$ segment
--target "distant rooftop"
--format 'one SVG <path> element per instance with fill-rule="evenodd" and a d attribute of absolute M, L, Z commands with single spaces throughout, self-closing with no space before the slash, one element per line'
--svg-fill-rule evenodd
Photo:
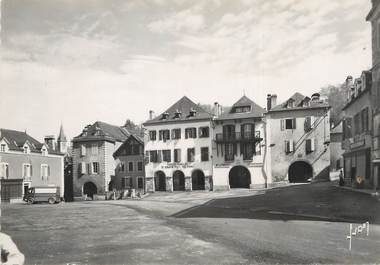
<path fill-rule="evenodd" d="M 165 111 L 158 116 L 152 119 L 145 122 L 144 125 L 148 125 L 165 123 L 169 123 L 187 121 L 207 120 L 212 118 L 212 114 L 209 113 L 197 104 L 196 104 L 191 100 L 188 97 L 184 96 L 174 104 Z"/>

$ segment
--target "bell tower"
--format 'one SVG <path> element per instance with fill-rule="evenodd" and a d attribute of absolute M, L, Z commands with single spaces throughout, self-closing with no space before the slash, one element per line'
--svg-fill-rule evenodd
<path fill-rule="evenodd" d="M 61 123 L 59 135 L 57 141 L 57 143 L 58 151 L 62 153 L 67 153 L 68 146 L 67 145 L 67 139 L 63 130 L 63 127 Z"/>

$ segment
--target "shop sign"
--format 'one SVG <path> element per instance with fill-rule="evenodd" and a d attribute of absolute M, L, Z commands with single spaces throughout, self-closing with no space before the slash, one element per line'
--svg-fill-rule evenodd
<path fill-rule="evenodd" d="M 351 143 L 350 148 L 353 149 L 354 149 L 365 146 L 365 140 L 359 140 L 361 141 L 356 141 L 358 142 Z"/>
<path fill-rule="evenodd" d="M 170 169 L 172 168 L 177 169 L 182 169 L 191 168 L 195 167 L 191 164 L 187 163 L 170 163 L 162 165 L 161 164 L 161 168 L 164 169 Z"/>

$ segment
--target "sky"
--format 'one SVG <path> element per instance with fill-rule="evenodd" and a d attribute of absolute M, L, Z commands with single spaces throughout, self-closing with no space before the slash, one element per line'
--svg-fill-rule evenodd
<path fill-rule="evenodd" d="M 365 18 L 370 9 L 370 0 L 207 0 L 1 0 L 0 89 L 0 127 L 24 131 L 41 141 L 44 135 L 58 134 L 61 122 L 69 139 L 77 136 L 85 126 L 98 120 L 122 126 L 127 118 L 139 123 L 148 119 L 149 109 L 159 114 L 185 95 L 197 103 L 210 104 L 216 102 L 229 107 L 244 94 L 265 108 L 267 93 L 277 94 L 279 102 L 285 100 L 297 91 L 305 95 L 310 95 L 325 86 L 342 83 L 348 75 L 359 76 L 362 71 L 371 68 L 371 27 Z"/>

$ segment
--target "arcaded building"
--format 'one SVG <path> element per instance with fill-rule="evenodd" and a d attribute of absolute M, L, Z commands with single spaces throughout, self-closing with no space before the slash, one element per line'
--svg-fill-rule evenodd
<path fill-rule="evenodd" d="M 213 146 L 213 188 L 215 191 L 220 190 L 227 190 L 233 188 L 245 188 L 266 187 L 268 183 L 267 177 L 263 169 L 265 153 L 265 141 L 263 141 L 265 134 L 264 114 L 265 110 L 247 97 L 243 96 L 228 110 L 222 113 L 219 104 L 215 103 L 215 113 L 213 136 L 214 145 Z"/>
<path fill-rule="evenodd" d="M 146 161 L 145 167 L 146 181 L 146 192 L 163 191 L 174 191 L 209 190 L 212 179 L 212 161 L 211 157 L 212 147 L 212 128 L 211 123 L 213 115 L 208 112 L 185 96 L 159 115 L 153 118 L 153 113 L 150 111 L 150 119 L 144 123 L 145 131 L 144 142 Z"/>
<path fill-rule="evenodd" d="M 112 190 L 111 178 L 115 173 L 116 163 L 113 156 L 114 153 L 130 135 L 130 134 L 126 128 L 105 123 L 105 122 L 98 121 L 93 124 L 87 126 L 83 129 L 82 133 L 73 139 L 73 185 L 74 197 L 80 197 L 84 195 L 93 198 L 100 195 L 104 196 L 109 190 Z"/>
<path fill-rule="evenodd" d="M 295 182 L 303 182 L 312 181 L 321 178 L 328 179 L 329 175 L 330 155 L 330 107 L 326 101 L 320 98 L 319 94 L 313 94 L 310 98 L 299 93 L 295 93 L 294 95 L 284 102 L 277 105 L 277 97 L 274 95 L 268 95 L 267 103 L 266 124 L 266 133 L 267 137 L 266 142 L 267 149 L 265 169 L 266 169 L 268 181 L 270 179 L 274 182 L 284 181 Z"/>

